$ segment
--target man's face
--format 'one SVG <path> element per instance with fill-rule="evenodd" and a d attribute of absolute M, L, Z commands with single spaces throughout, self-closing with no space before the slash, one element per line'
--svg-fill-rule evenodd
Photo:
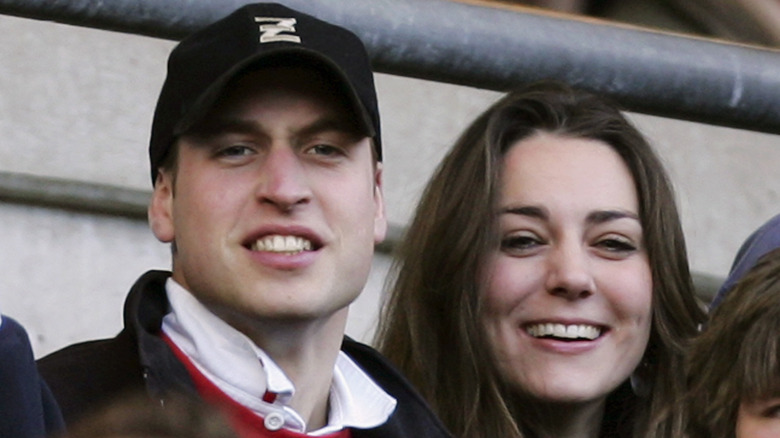
<path fill-rule="evenodd" d="M 381 167 L 374 164 L 371 140 L 359 132 L 353 116 L 340 97 L 329 92 L 329 84 L 317 73 L 305 69 L 279 68 L 250 72 L 233 83 L 199 126 L 179 139 L 176 172 L 161 172 L 156 183 L 150 210 L 151 227 L 159 240 L 174 243 L 173 278 L 218 314 L 254 321 L 288 320 L 293 321 L 324 320 L 337 313 L 345 316 L 345 309 L 363 289 L 371 266 L 374 244 L 383 239 L 387 228 L 381 189 Z"/>

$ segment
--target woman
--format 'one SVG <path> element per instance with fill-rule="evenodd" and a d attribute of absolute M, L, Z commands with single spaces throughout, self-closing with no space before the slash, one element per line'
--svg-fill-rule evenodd
<path fill-rule="evenodd" d="M 735 260 L 734 266 L 725 284 L 732 285 L 720 294 L 720 304 L 713 310 L 705 331 L 694 341 L 686 369 L 689 381 L 689 390 L 679 409 L 690 411 L 690 422 L 687 430 L 689 438 L 716 438 L 720 437 L 755 438 L 780 436 L 780 330 L 780 250 L 778 246 L 780 232 L 778 215 L 754 233 L 743 246 Z"/>
<path fill-rule="evenodd" d="M 379 348 L 406 373 L 457 437 L 662 436 L 678 432 L 679 420 L 668 412 L 669 402 L 682 391 L 682 352 L 704 317 L 694 297 L 674 195 L 661 163 L 643 138 L 615 107 L 591 95 L 557 84 L 544 82 L 509 94 L 476 119 L 455 144 L 427 186 L 397 257 L 395 284 L 383 313 L 377 337 Z"/>

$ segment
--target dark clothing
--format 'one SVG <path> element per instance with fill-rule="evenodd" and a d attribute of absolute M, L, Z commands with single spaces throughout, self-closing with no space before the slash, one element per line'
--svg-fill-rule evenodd
<path fill-rule="evenodd" d="M 621 438 L 634 436 L 634 427 L 637 408 L 640 401 L 631 386 L 630 382 L 623 382 L 618 388 L 608 395 L 603 420 L 601 427 L 600 438 Z"/>
<path fill-rule="evenodd" d="M 62 431 L 64 426 L 63 419 L 58 406 L 48 387 L 38 373 L 26 331 L 13 319 L 3 316 L 0 332 L 0 437 L 27 438 L 41 438 L 49 434 Z"/>
<path fill-rule="evenodd" d="M 153 399 L 162 400 L 170 393 L 183 393 L 197 398 L 197 392 L 188 372 L 160 336 L 162 319 L 169 310 L 164 284 L 171 273 L 160 271 L 150 271 L 143 275 L 132 288 L 125 303 L 124 316 L 124 328 L 116 338 L 82 343 L 67 347 L 40 360 L 39 367 L 61 406 L 67 425 L 96 408 L 129 391 L 145 390 Z M 367 346 L 345 338 L 341 349 L 388 393 L 398 400 L 396 410 L 385 424 L 375 429 L 351 431 L 353 438 L 389 437 L 449 437 L 449 435 L 421 398 L 392 366 L 374 350 Z"/>

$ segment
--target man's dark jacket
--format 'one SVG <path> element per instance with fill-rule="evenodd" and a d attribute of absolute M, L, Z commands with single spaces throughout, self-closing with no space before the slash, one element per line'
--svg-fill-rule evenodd
<path fill-rule="evenodd" d="M 38 365 L 61 407 L 66 424 L 71 424 L 89 412 L 128 392 L 144 390 L 158 403 L 172 393 L 198 396 L 188 372 L 159 335 L 163 317 L 169 308 L 164 285 L 171 273 L 162 271 L 149 271 L 135 283 L 126 300 L 124 312 L 124 329 L 113 339 L 98 340 L 72 345 L 40 359 Z M 450 436 L 422 399 L 405 379 L 389 363 L 370 347 L 345 338 L 341 349 L 398 402 L 395 411 L 387 422 L 378 428 L 364 430 L 352 429 L 352 438 L 393 437 L 446 437 Z"/>

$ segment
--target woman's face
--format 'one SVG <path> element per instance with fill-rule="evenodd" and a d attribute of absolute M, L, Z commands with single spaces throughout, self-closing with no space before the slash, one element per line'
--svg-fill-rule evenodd
<path fill-rule="evenodd" d="M 741 402 L 739 408 L 736 427 L 736 438 L 768 438 L 780 436 L 780 396 L 756 400 L 752 402 Z"/>
<path fill-rule="evenodd" d="M 631 374 L 641 360 L 649 338 L 651 323 L 652 279 L 638 212 L 638 200 L 632 176 L 623 161 L 611 147 L 599 141 L 546 134 L 539 134 L 514 144 L 504 158 L 498 208 L 499 247 L 492 252 L 486 272 L 482 322 L 502 376 L 509 385 L 539 400 L 556 403 L 599 403 Z"/>

